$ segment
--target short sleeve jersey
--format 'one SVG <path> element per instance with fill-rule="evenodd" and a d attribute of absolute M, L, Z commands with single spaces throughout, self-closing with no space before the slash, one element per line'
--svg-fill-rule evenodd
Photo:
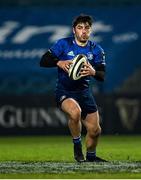
<path fill-rule="evenodd" d="M 101 47 L 101 46 L 91 41 L 88 41 L 87 45 L 83 47 L 78 45 L 75 40 L 74 37 L 67 37 L 69 38 L 64 38 L 57 41 L 50 49 L 51 52 L 60 60 L 72 60 L 76 55 L 80 54 L 84 54 L 87 58 L 90 64 L 94 67 L 99 64 L 103 64 L 105 67 L 105 58 L 104 51 Z M 90 78 L 92 77 L 88 76 L 82 78 L 78 80 L 74 80 L 70 79 L 67 72 L 66 72 L 62 69 L 58 67 L 58 73 L 57 88 L 61 89 L 61 88 L 72 91 L 81 90 L 83 90 L 89 87 Z"/>

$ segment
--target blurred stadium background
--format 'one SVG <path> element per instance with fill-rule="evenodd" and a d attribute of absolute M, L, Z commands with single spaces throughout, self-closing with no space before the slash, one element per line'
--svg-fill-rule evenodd
<path fill-rule="evenodd" d="M 56 74 L 56 69 L 47 69 L 39 67 L 40 57 L 57 39 L 71 35 L 71 23 L 73 18 L 81 13 L 92 15 L 95 21 L 91 38 L 100 43 L 106 52 L 107 72 L 106 79 L 103 84 L 93 81 L 92 88 L 97 100 L 101 117 L 101 125 L 103 130 L 103 134 L 141 134 L 141 116 L 140 112 L 141 106 L 141 60 L 140 56 L 141 38 L 141 27 L 140 23 L 141 15 L 141 0 L 120 0 L 116 1 L 112 0 L 77 0 L 73 1 L 57 0 L 1 0 L 0 3 L 0 135 L 59 135 L 70 134 L 67 125 L 67 120 L 63 113 L 57 109 L 54 98 L 54 94 Z"/>

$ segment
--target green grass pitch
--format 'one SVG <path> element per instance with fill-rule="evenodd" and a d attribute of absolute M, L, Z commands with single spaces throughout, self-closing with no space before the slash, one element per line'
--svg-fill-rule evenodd
<path fill-rule="evenodd" d="M 141 178 L 141 136 L 120 136 L 116 135 L 114 136 L 101 136 L 97 150 L 97 155 L 108 160 L 108 163 L 76 163 L 73 159 L 73 151 L 72 141 L 70 136 L 40 136 L 12 137 L 0 137 L 0 178 L 12 178 L 17 179 L 28 178 L 40 178 L 40 179 L 44 178 L 48 179 L 55 178 L 60 179 L 64 178 L 68 179 L 72 178 L 79 179 L 86 179 L 90 178 L 95 179 L 124 178 L 128 179 L 131 178 Z M 82 137 L 83 141 L 84 152 L 85 154 L 85 142 L 84 137 Z"/>

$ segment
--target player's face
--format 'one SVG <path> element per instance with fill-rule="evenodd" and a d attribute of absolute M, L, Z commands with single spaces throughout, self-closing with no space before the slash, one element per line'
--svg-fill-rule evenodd
<path fill-rule="evenodd" d="M 76 25 L 74 29 L 73 27 L 73 32 L 77 41 L 81 43 L 86 43 L 88 40 L 90 36 L 92 30 L 91 26 L 87 23 L 80 23 Z"/>

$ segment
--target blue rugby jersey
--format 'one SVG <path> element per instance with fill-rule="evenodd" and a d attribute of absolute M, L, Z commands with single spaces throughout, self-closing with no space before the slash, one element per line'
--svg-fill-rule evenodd
<path fill-rule="evenodd" d="M 76 55 L 80 54 L 84 54 L 87 58 L 90 64 L 94 67 L 98 64 L 102 64 L 105 65 L 105 60 L 104 51 L 101 47 L 101 46 L 91 41 L 88 41 L 87 45 L 83 47 L 78 45 L 75 40 L 74 37 L 67 37 L 69 38 L 64 38 L 57 41 L 50 49 L 53 54 L 60 60 L 72 60 Z M 62 69 L 58 67 L 58 76 L 57 85 L 56 87 L 60 89 L 62 88 L 67 90 L 74 91 L 79 90 L 83 90 L 89 87 L 90 77 L 91 76 L 87 76 L 82 78 L 78 80 L 73 80 L 69 78 L 68 73 L 67 73 Z"/>

